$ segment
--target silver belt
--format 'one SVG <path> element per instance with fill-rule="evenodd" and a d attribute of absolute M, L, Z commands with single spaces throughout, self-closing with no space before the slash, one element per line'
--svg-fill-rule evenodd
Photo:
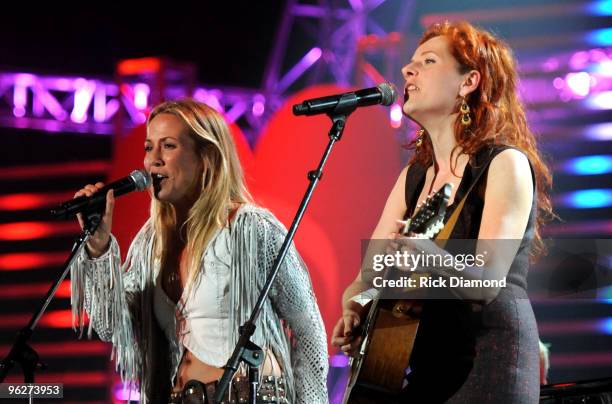
<path fill-rule="evenodd" d="M 205 383 L 195 380 L 190 380 L 185 385 L 181 392 L 172 392 L 168 400 L 168 404 L 213 404 L 213 398 L 218 382 Z M 258 389 L 256 395 L 256 402 L 259 404 L 287 404 L 285 379 L 283 377 L 269 376 L 264 376 L 258 385 Z M 242 376 L 234 378 L 231 384 L 230 390 L 221 402 L 223 404 L 244 404 L 248 403 L 249 393 L 249 381 L 248 377 Z"/>

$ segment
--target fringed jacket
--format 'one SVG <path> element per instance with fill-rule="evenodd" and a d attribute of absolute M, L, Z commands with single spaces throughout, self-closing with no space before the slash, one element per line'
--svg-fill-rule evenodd
<path fill-rule="evenodd" d="M 109 250 L 98 259 L 90 259 L 84 250 L 76 257 L 71 267 L 73 323 L 83 332 L 86 311 L 89 317 L 88 336 L 94 329 L 102 340 L 112 342 L 112 355 L 123 380 L 140 384 L 140 401 L 144 403 L 165 402 L 172 385 L 172 378 L 183 351 L 180 345 L 170 343 L 157 323 L 153 308 L 153 294 L 159 266 L 155 261 L 153 251 L 154 233 L 150 219 L 141 229 L 130 246 L 125 264 L 121 265 L 119 248 L 116 239 L 112 236 Z M 281 364 L 287 383 L 287 395 L 291 403 L 328 403 L 326 380 L 328 368 L 326 334 L 305 265 L 292 244 L 256 324 L 256 331 L 252 340 L 265 350 L 270 349 Z M 231 260 L 229 294 L 230 346 L 234 346 L 238 339 L 238 327 L 247 320 L 286 234 L 284 226 L 267 210 L 248 204 L 240 208 L 230 226 L 230 250 Z"/>

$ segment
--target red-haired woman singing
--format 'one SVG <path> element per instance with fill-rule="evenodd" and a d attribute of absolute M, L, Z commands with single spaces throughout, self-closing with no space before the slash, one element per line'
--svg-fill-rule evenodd
<path fill-rule="evenodd" d="M 398 235 L 398 221 L 412 216 L 417 206 L 446 183 L 453 184 L 446 219 L 458 211 L 450 239 L 475 239 L 475 251 L 482 253 L 486 245 L 497 249 L 496 254 L 489 254 L 483 267 L 469 266 L 457 273 L 457 268 L 428 267 L 427 272 L 441 279 L 461 276 L 463 280 L 481 280 L 493 274 L 505 283 L 486 288 L 448 287 L 456 299 L 429 299 L 424 301 L 420 324 L 400 401 L 416 402 L 482 403 L 486 402 L 535 403 L 539 398 L 538 332 L 532 308 L 526 293 L 526 280 L 530 259 L 541 253 L 543 248 L 540 232 L 543 221 L 551 215 L 551 203 L 546 191 L 551 185 L 551 176 L 536 147 L 536 141 L 526 122 L 525 112 L 517 93 L 517 74 L 514 59 L 508 47 L 493 35 L 466 22 L 448 23 L 432 25 L 424 34 L 411 60 L 402 70 L 405 81 L 403 113 L 421 127 L 413 144 L 415 152 L 411 162 L 401 173 L 388 199 L 371 239 L 395 238 L 403 250 L 415 253 L 448 253 L 428 240 L 417 240 Z M 332 343 L 351 355 L 362 339 L 354 336 L 354 328 L 363 321 L 364 309 L 356 297 L 371 286 L 361 272 L 343 295 L 343 315 L 333 331 Z"/>

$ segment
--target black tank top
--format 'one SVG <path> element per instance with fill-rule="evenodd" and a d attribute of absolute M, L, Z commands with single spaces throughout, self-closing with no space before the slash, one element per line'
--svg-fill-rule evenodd
<path fill-rule="evenodd" d="M 482 303 L 455 299 L 453 300 L 427 300 L 424 304 L 419 327 L 410 363 L 411 374 L 407 378 L 411 385 L 419 385 L 427 392 L 438 391 L 441 397 L 448 397 L 461 386 L 472 368 L 475 355 L 475 342 L 481 328 Z M 478 179 L 468 196 L 450 237 L 454 239 L 477 239 L 481 223 L 488 168 L 490 163 L 494 157 L 509 146 L 493 145 L 484 147 L 469 159 L 452 205 L 447 208 L 446 219 L 447 221 L 476 178 Z M 516 256 L 506 278 L 508 286 L 514 289 L 515 295 L 526 295 L 526 281 L 529 264 L 529 254 L 534 234 L 536 199 L 534 191 L 534 200 L 525 233 Z M 406 178 L 405 197 L 407 209 L 406 217 L 412 216 L 417 200 L 424 185 L 427 168 L 416 161 L 409 169 Z"/>
<path fill-rule="evenodd" d="M 484 192 L 486 188 L 487 173 L 491 160 L 501 152 L 512 147 L 503 145 L 491 145 L 484 147 L 471 158 L 465 168 L 464 175 L 460 182 L 452 205 L 449 205 L 446 211 L 446 220 L 450 217 L 458 204 L 463 198 L 474 182 L 474 178 L 479 177 L 468 197 L 460 214 L 450 237 L 454 239 L 477 239 L 478 237 L 484 204 Z M 526 290 L 527 286 L 527 273 L 529 265 L 529 254 L 535 231 L 536 202 L 535 183 L 533 169 L 532 170 L 532 183 L 534 187 L 534 199 L 525 232 L 519 249 L 508 274 L 507 282 L 515 284 Z M 412 216 L 421 191 L 424 185 L 427 168 L 416 161 L 407 172 L 405 188 L 405 198 L 407 209 L 406 217 Z"/>

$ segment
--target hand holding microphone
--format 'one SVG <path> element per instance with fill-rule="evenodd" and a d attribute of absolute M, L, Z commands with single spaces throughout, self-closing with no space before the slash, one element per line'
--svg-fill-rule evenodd
<path fill-rule="evenodd" d="M 109 244 L 112 225 L 112 217 L 114 206 L 115 196 L 120 196 L 136 190 L 141 191 L 148 187 L 151 183 L 151 179 L 148 173 L 143 170 L 135 170 L 128 176 L 118 180 L 106 186 L 101 182 L 94 184 L 88 184 L 80 190 L 76 192 L 74 198 L 61 204 L 58 208 L 52 210 L 51 212 L 54 216 L 65 217 L 76 215 L 82 230 L 85 225 L 81 212 L 87 212 L 98 211 L 103 212 L 102 219 L 95 233 L 91 235 L 87 243 L 87 248 L 90 255 L 93 258 L 99 257 L 107 249 Z"/>
<path fill-rule="evenodd" d="M 112 218 L 115 200 L 113 188 L 106 192 L 106 201 L 104 213 L 96 231 L 89 237 L 86 245 L 90 258 L 96 258 L 102 255 L 108 248 L 110 241 L 110 237 L 112 226 Z M 100 181 L 95 184 L 88 184 L 80 190 L 76 192 L 74 197 L 75 199 L 83 197 L 90 198 L 94 196 L 99 191 L 104 188 L 104 184 Z M 85 227 L 84 220 L 81 213 L 77 213 L 76 215 L 82 230 Z"/>

